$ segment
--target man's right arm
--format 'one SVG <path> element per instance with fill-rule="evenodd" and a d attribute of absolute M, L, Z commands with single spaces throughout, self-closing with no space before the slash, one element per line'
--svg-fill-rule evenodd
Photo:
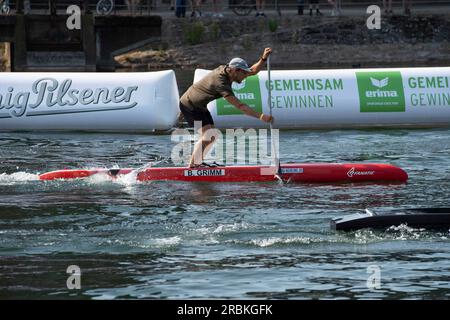
<path fill-rule="evenodd" d="M 224 98 L 228 101 L 228 102 L 247 115 L 254 117 L 266 122 L 270 122 L 273 121 L 273 117 L 255 111 L 247 105 L 243 103 L 237 98 L 231 95 Z"/>

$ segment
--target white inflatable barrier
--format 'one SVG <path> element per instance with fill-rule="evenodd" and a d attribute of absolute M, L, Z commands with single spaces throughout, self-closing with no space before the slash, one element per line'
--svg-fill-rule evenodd
<path fill-rule="evenodd" d="M 380 126 L 391 127 L 446 126 L 450 125 L 450 68 L 405 68 L 371 69 L 280 71 L 271 71 L 272 114 L 275 118 L 274 128 L 346 128 Z M 269 114 L 268 91 L 269 85 L 267 72 L 262 70 L 259 74 L 248 78 L 241 84 L 233 83 L 233 89 L 237 97 L 255 110 Z M 243 114 L 222 98 L 207 105 L 218 128 L 248 127 L 257 128 L 268 127 L 265 123 Z M 195 73 L 194 81 L 198 81 L 210 71 L 199 69 Z"/>
<path fill-rule="evenodd" d="M 174 127 L 179 111 L 179 96 L 174 71 L 161 71 L 159 72 L 122 73 L 0 73 L 0 131 L 11 130 L 17 131 L 26 130 L 71 130 L 125 132 L 151 132 L 157 130 L 166 130 Z"/>

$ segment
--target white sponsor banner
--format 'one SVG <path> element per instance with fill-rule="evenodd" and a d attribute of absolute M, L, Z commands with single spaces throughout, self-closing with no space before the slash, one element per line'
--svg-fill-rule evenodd
<path fill-rule="evenodd" d="M 170 71 L 127 73 L 0 73 L 0 130 L 70 130 L 97 131 L 140 132 L 151 132 L 155 130 L 164 130 L 172 128 L 176 121 L 179 110 L 178 104 L 179 94 L 174 72 Z"/>
<path fill-rule="evenodd" d="M 275 118 L 275 128 L 305 128 L 393 126 L 450 126 L 450 67 L 441 68 L 409 68 L 363 69 L 309 70 L 271 70 L 271 97 L 272 113 Z M 268 91 L 269 86 L 267 71 L 261 71 L 258 75 L 248 78 L 241 84 L 233 83 L 233 89 L 237 97 L 257 111 L 269 114 Z M 268 127 L 265 123 L 245 115 L 222 99 L 211 102 L 208 106 L 217 127 L 248 127 L 258 128 Z M 198 69 L 195 73 L 194 81 L 198 81 L 207 74 L 208 70 Z"/>

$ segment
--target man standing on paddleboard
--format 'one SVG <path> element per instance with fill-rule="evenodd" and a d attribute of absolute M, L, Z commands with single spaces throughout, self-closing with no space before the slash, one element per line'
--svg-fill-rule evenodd
<path fill-rule="evenodd" d="M 183 95 L 180 99 L 180 110 L 191 128 L 194 126 L 194 121 L 202 121 L 202 126 L 199 132 L 199 141 L 195 144 L 193 153 L 189 163 L 189 167 L 202 166 L 204 156 L 208 153 L 213 144 L 214 140 L 207 137 L 206 131 L 215 127 L 211 114 L 207 108 L 207 104 L 212 101 L 223 97 L 230 103 L 245 114 L 259 119 L 265 122 L 273 122 L 273 117 L 253 110 L 247 105 L 240 101 L 234 94 L 232 88 L 232 82 L 240 83 L 249 76 L 255 75 L 259 72 L 273 50 L 270 48 L 265 48 L 261 57 L 256 63 L 249 67 L 245 60 L 238 58 L 234 58 L 226 65 L 222 65 L 213 70 L 202 79 L 191 86 Z"/>

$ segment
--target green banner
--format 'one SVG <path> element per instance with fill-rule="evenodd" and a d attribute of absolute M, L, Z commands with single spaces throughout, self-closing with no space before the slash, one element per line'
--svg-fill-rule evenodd
<path fill-rule="evenodd" d="M 259 77 L 257 75 L 246 78 L 242 83 L 233 83 L 233 91 L 236 97 L 241 101 L 257 112 L 262 112 L 262 105 L 260 85 L 259 81 Z M 242 112 L 223 98 L 221 98 L 216 101 L 217 109 L 217 115 L 239 115 L 243 114 Z"/>
<path fill-rule="evenodd" d="M 405 101 L 403 85 L 401 74 L 398 70 L 391 72 L 356 72 L 360 103 L 360 112 L 405 112 Z"/>

